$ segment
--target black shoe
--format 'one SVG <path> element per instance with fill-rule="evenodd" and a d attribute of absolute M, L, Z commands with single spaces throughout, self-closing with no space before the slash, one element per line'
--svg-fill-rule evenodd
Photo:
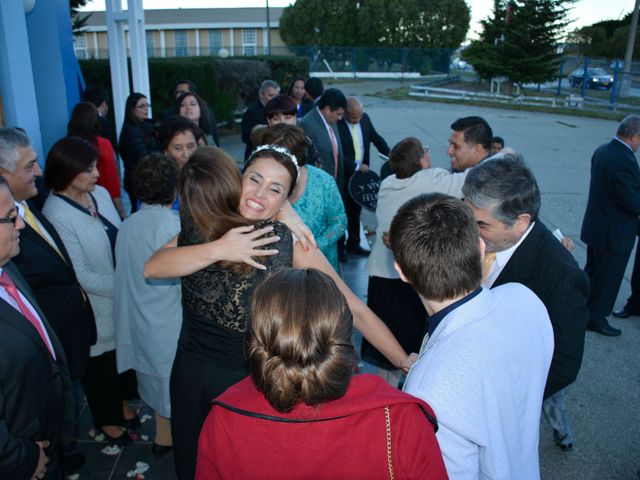
<path fill-rule="evenodd" d="M 171 446 L 166 446 L 160 445 L 154 442 L 152 443 L 152 447 L 151 449 L 153 454 L 159 457 L 163 456 L 170 452 L 171 451 L 173 447 Z"/>
<path fill-rule="evenodd" d="M 76 452 L 63 456 L 62 465 L 63 472 L 65 477 L 73 474 L 78 472 L 85 463 L 86 459 L 84 455 L 80 452 Z"/>
<path fill-rule="evenodd" d="M 607 336 L 613 337 L 621 335 L 621 330 L 614 328 L 607 324 L 603 325 L 604 326 L 599 326 L 587 325 L 587 330 L 595 332 L 602 335 Z"/>
<path fill-rule="evenodd" d="M 363 249 L 363 248 L 358 245 L 359 246 L 353 247 L 347 247 L 347 251 L 350 253 L 357 255 L 364 256 L 369 256 L 371 252 L 370 250 Z"/>
<path fill-rule="evenodd" d="M 140 416 L 135 415 L 132 419 L 125 419 L 124 422 L 123 427 L 127 429 L 128 430 L 134 430 L 138 429 L 141 425 L 141 421 L 139 417 Z"/>
<path fill-rule="evenodd" d="M 573 449 L 573 445 L 572 443 L 568 443 L 564 444 L 562 442 L 566 436 L 561 437 L 559 431 L 555 429 L 553 429 L 553 435 L 555 444 L 564 452 L 568 452 L 572 450 Z"/>
<path fill-rule="evenodd" d="M 101 431 L 105 438 L 105 442 L 111 445 L 115 445 L 121 447 L 130 444 L 132 440 L 127 430 L 125 430 L 121 435 L 117 437 L 113 437 L 103 431 Z"/>
<path fill-rule="evenodd" d="M 627 306 L 626 306 L 621 309 L 613 311 L 612 315 L 617 318 L 627 318 L 631 316 L 640 316 L 640 314 L 630 310 Z"/>
<path fill-rule="evenodd" d="M 340 263 L 347 263 L 348 261 L 348 257 L 345 251 L 343 250 L 339 250 L 338 253 L 338 258 Z"/>

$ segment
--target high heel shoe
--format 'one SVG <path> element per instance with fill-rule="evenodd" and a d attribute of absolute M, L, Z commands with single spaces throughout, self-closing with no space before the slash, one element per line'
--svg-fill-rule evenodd
<path fill-rule="evenodd" d="M 159 457 L 163 456 L 170 452 L 171 451 L 173 447 L 172 446 L 168 446 L 160 445 L 154 442 L 152 443 L 152 447 L 151 449 L 153 454 Z"/>

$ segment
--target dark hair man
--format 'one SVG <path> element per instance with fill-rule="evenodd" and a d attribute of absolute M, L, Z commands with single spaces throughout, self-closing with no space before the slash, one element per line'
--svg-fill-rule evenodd
<path fill-rule="evenodd" d="M 433 193 L 416 197 L 403 205 L 392 222 L 390 233 L 391 246 L 400 276 L 416 289 L 429 315 L 428 330 L 418 360 L 409 373 L 403 390 L 430 403 L 438 414 L 439 429 L 437 435 L 450 478 L 539 478 L 538 446 L 540 409 L 543 391 L 553 348 L 553 335 L 546 310 L 538 298 L 525 286 L 513 283 L 490 290 L 481 288 L 483 243 L 479 237 L 474 217 L 469 207 L 459 200 L 443 194 Z"/>
<path fill-rule="evenodd" d="M 339 89 L 331 88 L 326 90 L 320 99 L 316 108 L 307 113 L 300 121 L 299 125 L 303 128 L 318 150 L 319 166 L 336 179 L 339 190 L 343 193 L 344 185 L 344 155 L 337 124 L 338 120 L 342 118 L 347 107 L 347 99 Z"/>
<path fill-rule="evenodd" d="M 504 147 L 505 143 L 503 138 L 499 136 L 495 136 L 492 138 L 491 145 L 491 149 L 490 154 L 493 155 L 500 152 Z"/>
<path fill-rule="evenodd" d="M 112 145 L 115 153 L 117 154 L 118 150 L 116 129 L 111 121 L 107 117 L 109 110 L 109 97 L 106 91 L 103 87 L 95 85 L 87 87 L 83 94 L 83 100 L 94 104 L 98 110 L 100 126 L 100 132 L 103 137 L 107 138 Z"/>
<path fill-rule="evenodd" d="M 455 172 L 462 172 L 471 167 L 479 163 L 490 155 L 491 147 L 491 143 L 493 136 L 491 128 L 483 118 L 474 116 L 457 119 L 451 126 L 452 133 L 449 140 L 448 154 L 451 160 L 452 170 Z"/>
<path fill-rule="evenodd" d="M 573 442 L 571 428 L 564 400 L 566 387 L 574 382 L 580 369 L 584 347 L 584 334 L 588 314 L 587 307 L 588 283 L 586 277 L 565 247 L 553 235 L 538 217 L 541 203 L 540 192 L 534 175 L 519 157 L 507 153 L 503 158 L 486 160 L 469 170 L 463 189 L 465 201 L 471 208 L 477 221 L 480 235 L 486 245 L 488 251 L 483 285 L 489 289 L 511 282 L 522 283 L 534 292 L 544 304 L 548 312 L 554 332 L 555 347 L 544 394 L 544 414 L 554 430 L 554 440 L 563 451 L 571 450 Z"/>
<path fill-rule="evenodd" d="M 324 92 L 324 86 L 321 78 L 315 77 L 310 77 L 305 83 L 304 87 L 307 96 L 313 103 L 313 107 L 317 106 L 317 103 Z"/>
<path fill-rule="evenodd" d="M 640 171 L 634 154 L 640 145 L 640 116 L 628 115 L 619 125 L 616 136 L 608 143 L 598 147 L 591 160 L 591 176 L 588 200 L 581 231 L 581 238 L 587 245 L 587 259 L 585 270 L 590 280 L 588 329 L 607 336 L 616 336 L 621 334 L 620 330 L 610 326 L 606 318 L 613 309 L 631 251 L 634 245 L 639 226 L 638 219 L 640 212 Z"/>

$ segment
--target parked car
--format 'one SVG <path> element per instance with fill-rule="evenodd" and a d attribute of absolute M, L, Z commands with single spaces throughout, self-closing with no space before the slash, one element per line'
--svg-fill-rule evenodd
<path fill-rule="evenodd" d="M 602 68 L 589 68 L 587 76 L 587 88 L 597 89 L 603 87 L 609 90 L 613 84 L 613 76 L 608 73 Z M 581 86 L 584 78 L 584 68 L 580 68 L 575 70 L 570 74 L 569 79 L 570 85 L 573 87 Z"/>

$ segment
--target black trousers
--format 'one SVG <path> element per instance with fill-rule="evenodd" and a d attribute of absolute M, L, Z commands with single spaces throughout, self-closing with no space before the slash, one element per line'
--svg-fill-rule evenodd
<path fill-rule="evenodd" d="M 123 425 L 124 421 L 122 403 L 123 401 L 138 398 L 136 377 L 134 370 L 129 370 L 120 374 L 117 373 L 115 350 L 112 350 L 96 357 L 90 357 L 86 373 L 82 381 L 84 390 L 94 423 L 97 428 L 109 425 Z"/>
<path fill-rule="evenodd" d="M 176 475 L 179 480 L 193 480 L 195 473 L 198 441 L 201 428 L 210 410 L 210 402 L 232 385 L 243 379 L 249 374 L 248 367 L 240 369 L 229 369 L 206 363 L 178 349 L 173 365 L 170 382 L 171 406 L 172 419 L 171 424 Z"/>
<path fill-rule="evenodd" d="M 640 314 L 640 249 L 637 245 L 636 248 L 634 263 L 631 280 L 631 294 L 626 303 L 626 309 L 635 314 Z"/>
<path fill-rule="evenodd" d="M 587 251 L 587 261 L 584 269 L 590 279 L 590 290 L 587 304 L 589 309 L 589 325 L 595 327 L 602 327 L 607 325 L 606 317 L 610 314 L 614 306 L 629 258 L 630 252 L 621 254 L 598 250 L 588 246 Z"/>
<path fill-rule="evenodd" d="M 347 219 L 347 225 L 348 237 L 346 241 L 346 249 L 352 249 L 357 248 L 360 244 L 360 221 L 361 207 L 352 199 L 350 194 L 347 192 L 344 197 L 344 203 Z"/>

